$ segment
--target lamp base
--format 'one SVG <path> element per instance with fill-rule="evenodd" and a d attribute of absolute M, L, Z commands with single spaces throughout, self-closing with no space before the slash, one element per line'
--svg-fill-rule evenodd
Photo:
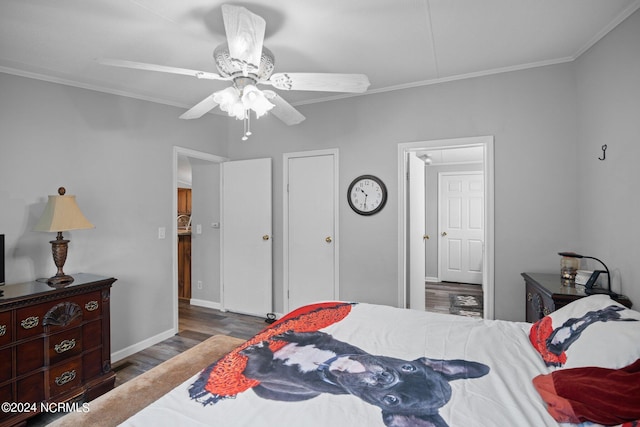
<path fill-rule="evenodd" d="M 53 287 L 62 287 L 67 285 L 73 282 L 74 278 L 73 277 L 69 275 L 64 274 L 62 275 L 56 275 L 48 279 L 47 280 L 47 284 L 48 284 Z"/>

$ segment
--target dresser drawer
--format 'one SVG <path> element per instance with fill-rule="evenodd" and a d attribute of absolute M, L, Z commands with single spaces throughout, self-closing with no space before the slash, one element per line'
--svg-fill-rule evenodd
<path fill-rule="evenodd" d="M 48 340 L 48 349 L 49 365 L 53 365 L 82 352 L 82 329 L 78 327 L 70 330 L 51 335 Z"/>
<path fill-rule="evenodd" d="M 102 345 L 102 322 L 99 320 L 87 323 L 83 327 L 83 342 L 85 350 L 90 350 L 95 347 Z"/>
<path fill-rule="evenodd" d="M 11 379 L 12 375 L 13 349 L 9 347 L 3 350 L 0 350 L 0 383 L 5 381 Z M 3 402 L 1 399 L 0 403 Z"/>
<path fill-rule="evenodd" d="M 102 291 L 97 291 L 84 295 L 80 296 L 77 301 L 83 311 L 83 320 L 92 320 L 97 318 L 102 315 Z"/>
<path fill-rule="evenodd" d="M 39 371 L 39 372 L 17 381 L 17 395 L 15 399 L 16 402 L 29 403 L 38 402 L 44 400 L 44 390 L 42 386 L 44 379 L 44 371 Z"/>
<path fill-rule="evenodd" d="M 51 303 L 46 303 L 20 309 L 16 310 L 16 339 L 21 339 L 37 335 L 43 333 L 42 318 L 47 311 L 51 308 Z"/>
<path fill-rule="evenodd" d="M 13 395 L 12 384 L 8 384 L 0 388 L 0 403 L 7 402 L 14 402 L 15 400 Z M 7 418 L 12 415 L 10 412 L 0 411 L 0 420 Z"/>
<path fill-rule="evenodd" d="M 13 330 L 11 320 L 11 312 L 2 312 L 0 315 L 0 346 L 7 344 L 12 342 L 12 336 Z"/>
<path fill-rule="evenodd" d="M 40 334 L 44 332 L 44 326 L 47 326 L 49 331 L 53 332 L 78 325 L 82 322 L 82 310 L 78 302 L 71 299 L 71 300 L 55 303 L 44 303 L 20 309 L 16 311 L 17 315 L 17 339 L 21 339 Z"/>
<path fill-rule="evenodd" d="M 49 372 L 49 398 L 53 397 L 78 386 L 82 383 L 82 363 L 80 358 L 61 365 L 51 368 Z"/>
<path fill-rule="evenodd" d="M 18 345 L 16 349 L 16 357 L 17 375 L 22 375 L 44 366 L 44 338 L 38 338 Z"/>

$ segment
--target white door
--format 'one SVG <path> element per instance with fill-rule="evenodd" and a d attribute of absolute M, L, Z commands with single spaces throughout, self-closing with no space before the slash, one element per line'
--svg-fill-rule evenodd
<path fill-rule="evenodd" d="M 440 278 L 444 281 L 477 284 L 482 284 L 482 272 L 484 241 L 484 186 L 482 173 L 478 172 L 452 174 L 439 174 L 439 220 L 440 242 Z"/>
<path fill-rule="evenodd" d="M 222 305 L 225 310 L 260 316 L 264 316 L 272 311 L 272 250 L 271 227 L 272 222 L 271 159 L 247 160 L 222 163 L 222 215 L 221 219 L 222 241 Z"/>
<path fill-rule="evenodd" d="M 285 309 L 292 310 L 306 304 L 320 301 L 335 300 L 337 296 L 337 209 L 336 193 L 337 153 L 321 154 L 316 155 L 301 153 L 285 155 L 286 166 L 285 235 L 287 240 L 285 244 Z"/>
<path fill-rule="evenodd" d="M 408 201 L 409 207 L 409 296 L 410 308 L 425 311 L 425 280 L 426 262 L 424 237 L 425 233 L 425 166 L 424 162 L 416 157 L 415 153 L 409 153 L 408 158 L 409 180 L 409 197 Z"/>

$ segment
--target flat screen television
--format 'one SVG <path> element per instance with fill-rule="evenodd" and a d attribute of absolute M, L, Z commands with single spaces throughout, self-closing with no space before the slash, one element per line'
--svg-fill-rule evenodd
<path fill-rule="evenodd" d="M 4 285 L 5 283 L 5 274 L 4 261 L 5 257 L 4 252 L 4 235 L 0 233 L 0 285 Z"/>

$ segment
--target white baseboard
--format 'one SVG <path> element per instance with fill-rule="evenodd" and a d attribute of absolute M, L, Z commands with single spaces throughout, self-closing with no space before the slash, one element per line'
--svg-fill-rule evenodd
<path fill-rule="evenodd" d="M 192 305 L 219 310 L 221 310 L 221 304 L 217 302 L 207 301 L 209 300 L 194 299 L 190 299 L 190 304 Z"/>
<path fill-rule="evenodd" d="M 173 329 L 170 329 L 154 336 L 146 339 L 123 349 L 115 352 L 111 354 L 111 362 L 114 363 L 140 351 L 174 336 L 177 332 Z"/>
<path fill-rule="evenodd" d="M 425 277 L 425 281 L 428 282 L 432 282 L 436 283 L 440 281 L 438 277 Z"/>

